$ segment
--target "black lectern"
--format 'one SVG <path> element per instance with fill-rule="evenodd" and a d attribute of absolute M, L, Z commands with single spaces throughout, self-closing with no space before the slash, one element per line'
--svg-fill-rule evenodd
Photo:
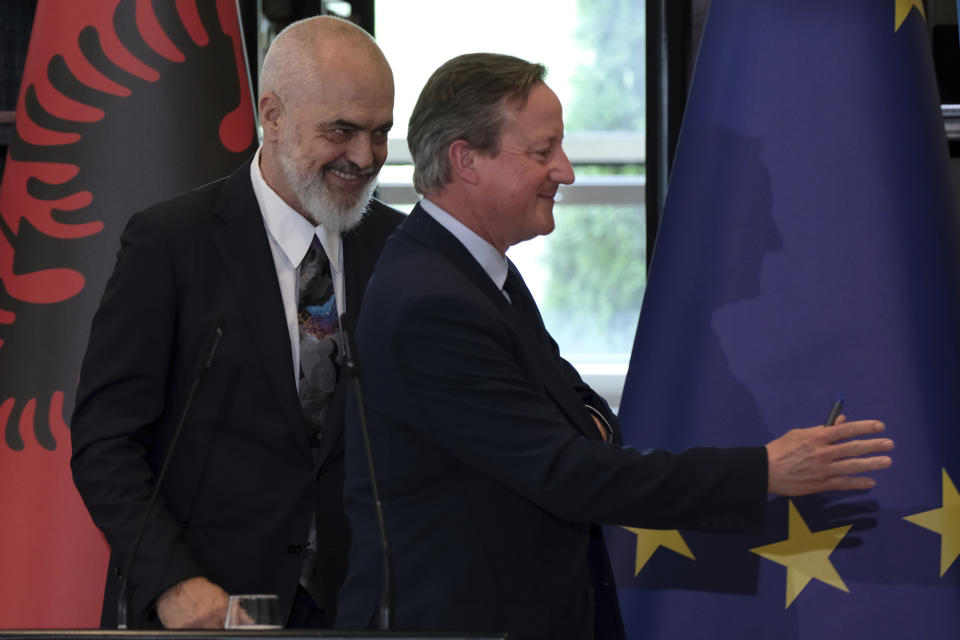
<path fill-rule="evenodd" d="M 250 630 L 172 631 L 62 630 L 0 630 L 0 640 L 203 640 L 312 640 L 316 639 L 339 640 L 508 640 L 508 635 L 446 632 L 376 631 L 314 630 L 291 629 L 293 630 Z"/>

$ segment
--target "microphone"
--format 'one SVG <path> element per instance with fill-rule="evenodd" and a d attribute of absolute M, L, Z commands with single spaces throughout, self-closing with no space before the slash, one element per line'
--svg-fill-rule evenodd
<path fill-rule="evenodd" d="M 384 514 L 380 496 L 364 403 L 361 382 L 361 370 L 352 334 L 347 329 L 348 317 L 345 312 L 340 318 L 340 331 L 343 337 L 344 351 L 344 365 L 352 380 L 356 399 L 362 438 L 371 486 L 371 490 L 377 522 L 384 571 L 382 592 L 379 607 L 379 630 L 386 631 L 391 630 L 392 610 L 392 578 L 387 534 Z"/>
<path fill-rule="evenodd" d="M 197 364 L 197 370 L 185 403 L 155 482 L 144 516 L 120 576 L 120 586 L 117 604 L 117 629 L 125 631 L 128 627 L 128 611 L 127 578 L 134 558 L 138 550 L 158 498 L 162 483 L 201 379 L 211 365 L 223 331 L 223 319 L 219 318 L 202 351 Z"/>

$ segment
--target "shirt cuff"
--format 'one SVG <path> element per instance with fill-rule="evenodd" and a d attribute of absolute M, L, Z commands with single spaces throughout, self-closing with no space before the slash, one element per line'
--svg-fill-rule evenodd
<path fill-rule="evenodd" d="M 603 428 L 602 440 L 610 443 L 613 431 L 612 427 L 604 415 L 596 408 L 588 404 L 584 405 L 593 416 L 599 420 Z"/>

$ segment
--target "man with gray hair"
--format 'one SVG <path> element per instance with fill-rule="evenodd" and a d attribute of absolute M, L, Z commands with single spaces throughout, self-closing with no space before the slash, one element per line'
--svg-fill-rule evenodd
<path fill-rule="evenodd" d="M 559 354 L 520 275 L 504 255 L 510 246 L 553 230 L 553 203 L 559 186 L 573 182 L 575 175 L 562 147 L 563 129 L 561 102 L 543 81 L 545 68 L 507 55 L 471 54 L 448 61 L 427 81 L 411 117 L 408 138 L 415 165 L 415 184 L 424 197 L 387 244 L 367 293 L 357 328 L 359 359 L 364 364 L 367 411 L 391 553 L 396 628 L 510 633 L 510 638 L 575 639 L 624 637 L 600 524 L 738 531 L 760 527 L 768 493 L 798 495 L 834 489 L 864 489 L 874 485 L 872 478 L 852 475 L 888 467 L 891 440 L 873 437 L 884 425 L 870 420 L 793 430 L 766 445 L 731 449 L 697 448 L 678 454 L 623 448 L 616 415 Z M 348 415 L 346 501 L 353 537 L 347 580 L 341 593 L 339 626 L 366 627 L 375 619 L 383 574 L 367 472 L 356 416 Z"/>
<path fill-rule="evenodd" d="M 258 103 L 264 142 L 253 158 L 234 174 L 133 216 L 125 231 L 117 263 L 92 326 L 72 420 L 74 480 L 90 512 L 112 548 L 102 624 L 114 627 L 119 574 L 127 561 L 207 340 L 218 326 L 223 335 L 197 393 L 160 492 L 160 499 L 127 576 L 132 626 L 183 628 L 223 627 L 229 593 L 277 594 L 284 625 L 318 627 L 332 625 L 349 543 L 349 529 L 342 509 L 344 380 L 340 323 L 356 315 L 377 256 L 403 215 L 370 198 L 377 174 L 385 160 L 394 99 L 393 73 L 378 46 L 364 31 L 339 18 L 319 17 L 292 24 L 276 37 L 264 61 Z"/>

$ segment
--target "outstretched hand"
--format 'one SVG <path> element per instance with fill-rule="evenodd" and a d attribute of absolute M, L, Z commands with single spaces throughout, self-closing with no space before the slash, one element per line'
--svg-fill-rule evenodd
<path fill-rule="evenodd" d="M 856 475 L 890 467 L 892 461 L 889 456 L 876 454 L 892 450 L 894 445 L 890 438 L 866 437 L 884 431 L 884 423 L 872 420 L 845 422 L 845 416 L 840 416 L 835 426 L 820 426 L 792 430 L 766 445 L 768 457 L 768 492 L 786 496 L 798 496 L 833 490 L 863 490 L 875 486 L 876 482 L 872 477 Z"/>

